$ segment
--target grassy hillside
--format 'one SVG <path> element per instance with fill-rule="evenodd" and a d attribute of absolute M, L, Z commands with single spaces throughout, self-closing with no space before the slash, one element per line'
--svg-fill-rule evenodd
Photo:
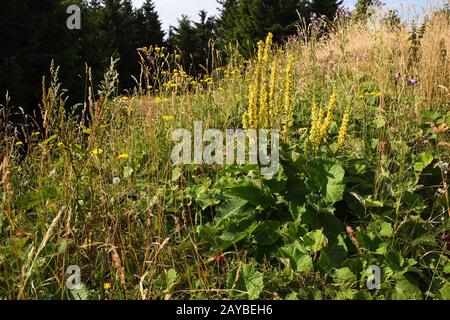
<path fill-rule="evenodd" d="M 64 112 L 65 94 L 55 66 L 43 86 L 42 131 L 23 126 L 26 141 L 21 141 L 7 121 L 7 108 L 2 108 L 0 140 L 0 298 L 21 299 L 450 299 L 448 163 L 450 147 L 450 17 L 437 14 L 422 32 L 413 34 L 405 28 L 382 26 L 380 30 L 369 30 L 366 25 L 344 20 L 326 37 L 319 37 L 319 31 L 305 30 L 282 46 L 261 43 L 255 61 L 245 61 L 234 53 L 229 64 L 200 79 L 193 79 L 179 67 L 179 54 L 154 46 L 140 49 L 142 71 L 135 94 L 117 97 L 114 61 L 100 88 L 89 87 L 89 103 L 82 107 L 82 114 Z M 280 128 L 282 133 L 280 169 L 273 177 L 262 176 L 258 165 L 173 165 L 170 159 L 174 144 L 170 136 L 177 127 L 193 131 L 194 121 L 203 121 L 204 128 Z M 66 286 L 67 270 L 70 265 L 80 266 L 82 286 L 71 290 Z M 370 265 L 381 269 L 381 287 L 369 291 L 366 284 Z"/>

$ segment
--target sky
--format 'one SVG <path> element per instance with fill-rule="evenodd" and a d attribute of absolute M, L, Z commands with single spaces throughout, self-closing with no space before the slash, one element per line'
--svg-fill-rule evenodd
<path fill-rule="evenodd" d="M 156 8 L 159 14 L 164 30 L 168 30 L 170 25 L 177 25 L 178 20 L 182 14 L 187 14 L 192 20 L 197 20 L 198 12 L 203 9 L 207 11 L 210 15 L 214 15 L 218 13 L 217 9 L 218 5 L 216 0 L 154 0 L 155 2 Z M 430 7 L 430 3 L 443 3 L 448 0 L 381 0 L 387 7 L 396 9 L 408 20 L 412 19 L 411 11 L 422 12 L 422 8 L 426 8 Z M 344 5 L 352 8 L 357 0 L 344 0 Z M 141 6 L 144 0 L 133 0 L 133 4 L 137 7 Z M 409 8 L 415 8 L 412 10 Z"/>

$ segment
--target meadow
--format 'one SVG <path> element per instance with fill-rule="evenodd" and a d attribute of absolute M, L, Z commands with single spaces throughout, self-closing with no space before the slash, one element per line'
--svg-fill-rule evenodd
<path fill-rule="evenodd" d="M 74 107 L 66 105 L 67 94 L 58 78 L 59 67 L 53 65 L 43 84 L 39 120 L 27 116 L 24 125 L 16 128 L 9 123 L 8 101 L 3 103 L 0 114 L 0 299 L 416 299 L 450 299 L 450 207 L 448 194 L 450 142 L 450 16 L 438 13 L 420 29 L 386 23 L 376 29 L 347 18 L 334 23 L 325 35 L 321 26 L 299 28 L 299 34 L 280 46 L 272 43 L 270 35 L 259 44 L 253 59 L 246 60 L 232 50 L 224 67 L 218 55 L 211 57 L 212 73 L 197 78 L 181 68 L 179 53 L 153 46 L 139 49 L 141 72 L 134 91 L 122 96 L 118 94 L 116 63 L 114 59 L 99 88 L 92 87 L 92 72 L 87 66 L 88 102 Z M 274 176 L 264 176 L 259 165 L 173 165 L 170 158 L 173 147 L 172 132 L 179 127 L 193 131 L 194 121 L 202 121 L 204 128 L 231 129 L 281 129 L 280 168 Z M 81 283 L 74 287 L 67 286 L 69 266 L 79 266 Z M 374 266 L 380 269 L 380 281 L 374 288 L 366 286 Z"/>

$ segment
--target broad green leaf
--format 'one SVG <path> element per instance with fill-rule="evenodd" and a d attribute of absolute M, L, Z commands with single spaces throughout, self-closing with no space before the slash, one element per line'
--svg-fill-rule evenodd
<path fill-rule="evenodd" d="M 434 159 L 433 155 L 429 152 L 423 152 L 417 156 L 417 160 L 414 166 L 415 171 L 418 173 L 422 172 L 426 167 L 432 163 Z"/>
<path fill-rule="evenodd" d="M 384 222 L 381 224 L 381 228 L 379 233 L 380 237 L 384 237 L 388 238 L 392 237 L 393 231 L 393 229 L 390 223 L 386 222 Z"/>
<path fill-rule="evenodd" d="M 167 271 L 166 280 L 166 288 L 165 293 L 169 293 L 173 288 L 176 284 L 176 282 L 178 278 L 178 274 L 176 270 L 172 268 Z"/>
<path fill-rule="evenodd" d="M 346 267 L 335 270 L 333 274 L 333 280 L 335 284 L 343 288 L 351 288 L 356 282 L 357 278 L 355 274 L 347 267 Z"/>
<path fill-rule="evenodd" d="M 256 270 L 255 266 L 246 264 L 242 269 L 242 275 L 245 285 L 249 300 L 254 300 L 259 299 L 261 293 L 264 288 L 264 278 L 262 273 Z"/>
<path fill-rule="evenodd" d="M 450 287 L 449 283 L 446 283 L 439 291 L 442 297 L 442 299 L 447 300 L 449 300 L 450 298 Z"/>
<path fill-rule="evenodd" d="M 403 267 L 404 263 L 404 259 L 399 252 L 391 251 L 386 254 L 386 258 L 385 261 L 388 266 L 392 269 L 396 271 L 403 271 L 404 269 Z"/>
<path fill-rule="evenodd" d="M 172 177 L 171 181 L 174 182 L 179 180 L 179 179 L 182 175 L 182 168 L 179 166 L 177 166 L 173 168 L 172 173 Z"/>
<path fill-rule="evenodd" d="M 402 279 L 398 280 L 395 287 L 395 291 L 392 296 L 393 301 L 394 300 L 419 300 L 423 299 L 422 293 L 418 287 L 414 285 L 407 279 L 403 277 Z"/>
<path fill-rule="evenodd" d="M 317 269 L 322 272 L 327 273 L 341 265 L 348 256 L 347 247 L 343 238 L 342 235 L 338 235 L 337 238 L 333 237 L 328 239 L 328 247 L 321 251 L 319 259 L 317 263 Z"/>
<path fill-rule="evenodd" d="M 269 246 L 274 244 L 280 237 L 279 231 L 281 226 L 280 222 L 276 221 L 265 221 L 258 225 L 258 226 L 254 232 L 253 234 L 254 236 L 258 246 Z"/>
<path fill-rule="evenodd" d="M 287 296 L 286 294 L 285 300 L 299 300 L 298 293 L 294 292 L 289 293 Z"/>
<path fill-rule="evenodd" d="M 377 119 L 373 120 L 373 123 L 376 127 L 378 129 L 382 128 L 386 125 L 386 121 L 382 118 L 375 118 Z"/>
<path fill-rule="evenodd" d="M 251 204 L 256 206 L 260 206 L 264 208 L 268 206 L 272 202 L 269 194 L 260 188 L 249 182 L 243 182 L 239 184 L 233 184 L 226 186 L 227 194 L 246 200 Z"/>
<path fill-rule="evenodd" d="M 310 176 L 307 181 L 308 201 L 312 204 L 324 208 L 328 207 L 343 199 L 345 188 L 344 178 L 345 172 L 344 168 L 338 162 L 318 160 L 312 162 L 308 168 Z"/>
<path fill-rule="evenodd" d="M 323 230 L 315 230 L 306 234 L 303 238 L 305 246 L 308 250 L 314 253 L 315 253 L 319 251 L 327 245 L 327 239 L 325 235 L 323 234 Z"/>
<path fill-rule="evenodd" d="M 73 300 L 81 300 L 86 301 L 84 300 L 89 300 L 90 296 L 90 292 L 89 291 L 83 283 L 79 289 L 74 289 L 70 290 L 70 295 L 71 295 Z"/>
<path fill-rule="evenodd" d="M 280 253 L 282 257 L 289 260 L 285 264 L 289 263 L 292 268 L 297 272 L 308 272 L 313 270 L 313 263 L 311 258 L 306 251 L 302 247 L 298 241 L 296 241 L 281 248 L 280 249 Z"/>
<path fill-rule="evenodd" d="M 134 172 L 133 168 L 132 168 L 128 166 L 127 166 L 123 168 L 123 177 L 126 179 L 132 176 L 133 172 Z"/>

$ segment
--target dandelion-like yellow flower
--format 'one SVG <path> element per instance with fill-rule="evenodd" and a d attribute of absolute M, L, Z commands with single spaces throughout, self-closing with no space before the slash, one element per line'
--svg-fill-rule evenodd
<path fill-rule="evenodd" d="M 163 120 L 167 122 L 172 121 L 175 119 L 174 116 L 163 116 Z"/>
<path fill-rule="evenodd" d="M 103 287 L 105 291 L 106 290 L 109 290 L 111 287 L 110 283 L 104 283 Z"/>
<path fill-rule="evenodd" d="M 103 149 L 99 148 L 95 148 L 97 149 L 93 149 L 92 152 L 93 155 L 99 155 L 103 154 Z"/>

